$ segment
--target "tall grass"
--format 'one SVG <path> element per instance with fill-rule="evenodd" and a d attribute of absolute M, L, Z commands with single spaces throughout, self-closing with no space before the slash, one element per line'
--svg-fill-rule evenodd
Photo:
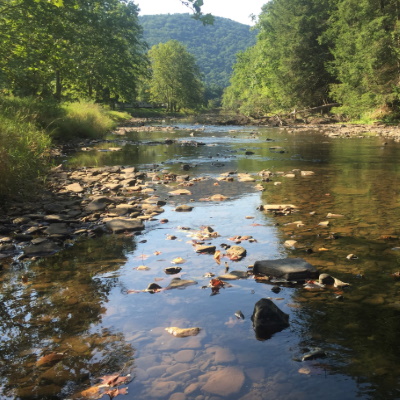
<path fill-rule="evenodd" d="M 109 110 L 101 105 L 92 103 L 75 102 L 73 103 L 65 103 L 61 105 L 64 116 L 54 121 L 53 127 L 54 129 L 53 136 L 57 139 L 64 141 L 76 138 L 97 138 L 102 137 L 121 122 L 130 118 L 129 114 Z"/>
<path fill-rule="evenodd" d="M 40 129 L 33 123 L 10 118 L 0 114 L 0 199 L 4 200 L 11 197 L 18 197 L 23 196 L 32 191 L 36 183 L 38 178 L 43 176 L 49 165 L 49 151 L 51 143 L 50 137 L 44 130 Z"/>

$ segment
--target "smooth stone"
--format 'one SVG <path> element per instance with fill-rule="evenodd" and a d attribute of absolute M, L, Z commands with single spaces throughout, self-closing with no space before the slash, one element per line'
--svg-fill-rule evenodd
<path fill-rule="evenodd" d="M 208 393 L 214 394 L 225 397 L 229 396 L 240 391 L 244 383 L 245 377 L 241 369 L 234 367 L 228 367 L 206 374 L 209 376 L 207 382 L 203 385 L 202 390 Z"/>
<path fill-rule="evenodd" d="M 188 371 L 190 367 L 189 364 L 181 362 L 179 362 L 167 368 L 166 372 L 170 377 L 176 374 L 180 374 L 180 373 Z M 177 352 L 175 355 L 174 353 L 174 358 L 176 358 Z M 193 350 L 189 350 L 187 351 L 191 351 Z"/>
<path fill-rule="evenodd" d="M 170 381 L 154 381 L 150 390 L 149 394 L 154 397 L 161 398 L 171 394 L 171 393 L 175 391 L 178 385 L 176 382 Z"/>
<path fill-rule="evenodd" d="M 147 373 L 150 378 L 156 378 L 160 377 L 164 374 L 167 369 L 168 366 L 166 365 L 156 365 L 158 366 L 153 366 L 147 369 Z"/>
<path fill-rule="evenodd" d="M 63 222 L 64 218 L 62 216 L 53 214 L 48 214 L 50 215 L 46 215 L 43 219 L 45 219 L 43 220 L 50 223 Z"/>
<path fill-rule="evenodd" d="M 215 350 L 214 359 L 216 364 L 227 363 L 232 361 L 235 360 L 235 355 L 229 350 L 231 349 L 221 347 L 217 347 Z"/>
<path fill-rule="evenodd" d="M 281 331 L 289 326 L 289 315 L 280 310 L 270 299 L 262 298 L 255 304 L 253 312 L 251 319 L 253 323 L 253 327 L 258 340 L 266 340 L 270 338 L 273 334 Z"/>
<path fill-rule="evenodd" d="M 295 240 L 286 240 L 284 243 L 284 247 L 290 249 L 295 249 L 298 242 Z"/>
<path fill-rule="evenodd" d="M 195 354 L 194 350 L 190 350 L 189 349 L 185 350 L 182 350 L 174 354 L 173 357 L 175 360 L 176 361 L 180 363 L 185 363 L 193 361 Z"/>
<path fill-rule="evenodd" d="M 316 268 L 303 259 L 301 258 L 284 258 L 286 259 L 266 260 L 261 260 L 254 263 L 253 271 L 254 275 L 265 275 L 272 276 L 276 278 L 282 278 L 288 280 L 303 280 L 316 278 L 318 274 Z"/>
<path fill-rule="evenodd" d="M 195 248 L 196 253 L 215 253 L 216 249 L 216 246 L 206 245 L 197 245 Z"/>
<path fill-rule="evenodd" d="M 127 231 L 139 231 L 144 229 L 144 226 L 142 222 L 137 219 L 121 218 L 113 218 L 113 219 L 106 221 L 106 227 L 114 233 L 119 233 Z"/>
<path fill-rule="evenodd" d="M 81 193 L 85 190 L 84 189 L 79 183 L 73 183 L 71 184 L 66 186 L 65 189 L 68 191 L 76 193 Z"/>
<path fill-rule="evenodd" d="M 241 258 L 245 256 L 246 254 L 246 249 L 245 249 L 241 246 L 232 246 L 226 250 L 227 255 L 231 257 L 235 257 L 234 256 Z"/>
<path fill-rule="evenodd" d="M 139 211 L 136 206 L 131 205 L 127 204 L 119 204 L 113 210 L 116 214 L 120 216 L 130 213 L 137 212 Z"/>
<path fill-rule="evenodd" d="M 12 222 L 13 224 L 18 225 L 23 225 L 28 223 L 29 221 L 30 223 L 30 218 L 26 217 L 17 217 L 19 218 L 15 218 Z"/>
<path fill-rule="evenodd" d="M 187 398 L 185 394 L 181 392 L 177 392 L 177 393 L 172 394 L 169 399 L 170 400 L 186 400 L 186 398 Z"/>
<path fill-rule="evenodd" d="M 69 233 L 68 225 L 65 223 L 53 223 L 46 228 L 44 232 L 48 235 L 65 235 Z"/>

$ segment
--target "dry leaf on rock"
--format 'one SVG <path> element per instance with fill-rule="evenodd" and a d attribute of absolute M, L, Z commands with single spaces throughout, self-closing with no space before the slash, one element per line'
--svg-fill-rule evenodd
<path fill-rule="evenodd" d="M 198 327 L 186 328 L 172 327 L 169 327 L 165 328 L 166 331 L 174 336 L 178 337 L 182 337 L 195 336 L 200 333 L 200 328 Z"/>
<path fill-rule="evenodd" d="M 213 288 L 220 288 L 224 286 L 225 284 L 226 283 L 219 279 L 211 279 L 210 282 L 210 286 Z"/>
<path fill-rule="evenodd" d="M 116 374 L 112 375 L 107 375 L 99 378 L 102 382 L 102 384 L 112 387 L 124 384 L 130 379 L 130 375 L 124 376 L 119 375 L 121 374 Z"/>

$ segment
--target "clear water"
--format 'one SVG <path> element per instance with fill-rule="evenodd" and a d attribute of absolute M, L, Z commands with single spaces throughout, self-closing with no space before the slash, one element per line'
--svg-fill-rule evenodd
<path fill-rule="evenodd" d="M 381 138 L 351 139 L 329 138 L 318 132 L 289 133 L 284 130 L 265 128 L 207 127 L 180 125 L 176 132 L 130 133 L 125 138 L 110 136 L 110 142 L 97 145 L 95 150 L 75 154 L 67 160 L 71 166 L 133 165 L 148 169 L 182 173 L 181 164 L 190 164 L 189 176 L 206 178 L 187 188 L 193 195 L 172 197 L 167 192 L 175 188 L 154 185 L 157 194 L 168 202 L 159 218 L 170 220 L 164 225 L 157 220 L 147 222 L 143 236 L 112 235 L 80 242 L 70 248 L 38 262 L 5 266 L 0 274 L 0 346 L 1 396 L 5 399 L 85 399 L 80 393 L 98 383 L 101 376 L 117 373 L 132 375 L 126 399 L 206 400 L 297 399 L 400 399 L 400 283 L 390 276 L 399 270 L 400 205 L 399 201 L 400 145 L 390 141 L 385 147 Z M 204 273 L 224 274 L 226 260 L 231 270 L 245 271 L 257 260 L 301 256 L 317 268 L 351 284 L 350 288 L 309 292 L 300 285 L 282 285 L 279 294 L 272 291 L 274 284 L 256 281 L 251 277 L 230 282 L 231 286 L 213 292 Z M 210 225 L 220 236 L 206 241 L 218 247 L 236 235 L 252 235 L 257 242 L 242 241 L 248 255 L 237 263 L 224 258 L 219 266 L 211 255 L 196 254 L 191 243 L 190 233 Z M 251 320 L 254 304 L 263 297 L 272 298 L 276 305 L 290 316 L 290 327 L 263 341 L 256 339 Z M 254 189 L 256 183 L 216 182 L 218 176 L 227 171 L 248 172 L 260 180 L 256 174 L 263 169 L 286 173 L 296 169 L 316 172 L 309 177 L 274 176 L 262 193 Z M 194 280 L 197 284 L 152 294 L 141 291 L 154 281 L 165 288 L 174 276 L 163 272 L 177 256 L 185 259 L 179 278 Z M 292 203 L 300 210 L 287 216 L 276 216 L 256 210 L 259 204 Z M 170 326 L 202 328 L 198 336 L 175 338 L 164 330 Z M 232 392 L 235 382 L 211 383 L 223 371 L 245 382 Z M 304 361 L 298 360 L 315 346 L 323 349 L 327 357 Z M 179 140 L 204 142 L 201 146 L 164 145 L 165 137 Z M 199 200 L 218 192 L 229 198 L 220 202 L 207 202 Z M 191 213 L 174 212 L 175 205 L 187 203 L 195 206 Z M 61 354 L 60 360 L 42 364 L 41 357 L 54 352 Z M 343 214 L 342 218 L 332 218 L 328 227 L 319 226 L 328 213 Z M 288 239 L 297 239 L 300 249 L 286 249 L 283 244 Z M 244 321 L 234 316 L 238 309 L 245 315 Z M 120 146 L 122 151 L 97 151 Z M 357 260 L 347 260 L 348 254 L 356 254 Z M 28 282 L 21 283 L 21 275 L 28 276 Z M 141 265 L 149 267 L 147 271 L 135 269 Z M 175 235 L 177 240 L 167 240 L 167 235 Z"/>

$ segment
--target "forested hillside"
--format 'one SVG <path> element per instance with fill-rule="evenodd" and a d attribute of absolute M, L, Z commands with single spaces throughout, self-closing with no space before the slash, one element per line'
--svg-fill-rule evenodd
<path fill-rule="evenodd" d="M 143 37 L 150 47 L 157 44 L 166 42 L 172 39 L 180 42 L 187 46 L 188 51 L 194 55 L 201 71 L 204 75 L 204 80 L 207 85 L 212 84 L 225 87 L 229 84 L 229 79 L 232 72 L 232 67 L 236 58 L 236 54 L 255 44 L 256 38 L 256 32 L 250 30 L 249 26 L 225 18 L 215 17 L 214 24 L 205 26 L 192 18 L 189 14 L 169 14 L 167 15 L 149 15 L 139 17 L 139 21 L 143 28 Z"/>
<path fill-rule="evenodd" d="M 258 25 L 260 31 L 256 45 L 240 56 L 235 66 L 230 86 L 225 92 L 223 101 L 225 108 L 235 110 L 250 115 L 262 115 L 271 111 L 300 109 L 335 102 L 341 105 L 336 111 L 353 118 L 367 117 L 371 119 L 377 119 L 387 116 L 400 116 L 400 24 L 400 2 L 396 0 L 309 0 L 305 2 L 301 0 L 270 0 L 263 8 Z"/>

